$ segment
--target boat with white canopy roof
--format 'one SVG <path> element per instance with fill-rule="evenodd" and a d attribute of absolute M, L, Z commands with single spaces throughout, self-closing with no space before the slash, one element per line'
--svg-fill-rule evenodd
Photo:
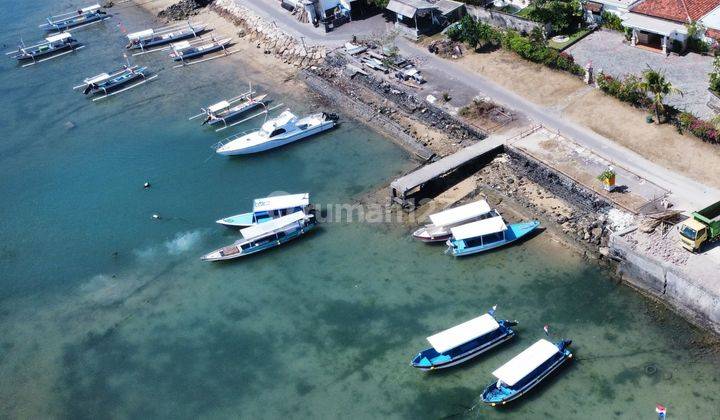
<path fill-rule="evenodd" d="M 414 238 L 424 242 L 440 242 L 445 241 L 451 237 L 451 233 L 450 228 L 471 221 L 480 220 L 492 217 L 498 216 L 497 211 L 491 209 L 486 200 L 482 199 L 477 201 L 442 211 L 429 216 L 431 223 L 424 226 L 414 231 L 412 235 Z"/>
<path fill-rule="evenodd" d="M 462 256 L 469 255 L 497 248 L 514 242 L 525 236 L 536 229 L 541 222 L 534 220 L 506 225 L 501 216 L 496 216 L 482 220 L 450 228 L 452 236 L 447 242 L 448 250 L 455 256 Z"/>
<path fill-rule="evenodd" d="M 486 387 L 482 394 L 482 398 L 485 403 L 495 406 L 499 404 L 503 405 L 525 394 L 568 360 L 572 358 L 572 353 L 566 348 L 571 344 L 571 340 L 560 340 L 556 344 L 544 339 L 540 339 L 528 348 L 497 369 L 493 373 L 497 380 Z"/>
<path fill-rule="evenodd" d="M 233 228 L 238 228 L 247 227 L 259 223 L 264 223 L 283 216 L 300 211 L 308 213 L 311 209 L 309 193 L 303 193 L 301 194 L 282 195 L 270 197 L 260 198 L 254 200 L 252 212 L 243 213 L 217 220 L 216 223 Z"/>
<path fill-rule="evenodd" d="M 175 61 L 182 63 L 173 67 L 176 68 L 199 63 L 230 55 L 237 51 L 227 49 L 232 42 L 232 38 L 226 38 L 216 39 L 210 36 L 210 39 L 204 38 L 199 38 L 192 40 L 185 40 L 171 44 L 171 50 L 170 57 Z M 217 52 L 220 54 L 215 54 L 209 57 L 203 58 L 202 57 Z"/>
<path fill-rule="evenodd" d="M 427 338 L 432 347 L 422 351 L 415 356 L 411 362 L 411 366 L 425 371 L 451 367 L 471 359 L 514 337 L 516 333 L 510 327 L 517 325 L 517 321 L 497 320 L 493 316 L 494 308 L 487 313 L 446 330 L 433 335 Z"/>
<path fill-rule="evenodd" d="M 112 16 L 105 12 L 99 4 L 83 7 L 74 11 L 48 17 L 46 23 L 39 25 L 40 28 L 46 31 L 63 31 L 72 28 L 78 28 L 103 21 Z"/>
<path fill-rule="evenodd" d="M 19 61 L 25 61 L 32 60 L 32 62 L 22 65 L 25 67 L 65 55 L 79 49 L 84 48 L 68 31 L 46 37 L 44 41 L 38 43 L 33 45 L 27 46 L 23 43 L 14 51 L 7 52 L 6 55 Z"/>
<path fill-rule="evenodd" d="M 92 100 L 95 101 L 106 98 L 125 91 L 145 83 L 146 82 L 155 79 L 158 75 L 148 76 L 148 71 L 147 67 L 141 67 L 136 65 L 132 66 L 128 64 L 108 72 L 101 73 L 97 75 L 84 79 L 82 84 L 73 87 L 73 89 L 83 89 L 83 94 L 102 94 Z"/>
<path fill-rule="evenodd" d="M 191 120 L 205 116 L 202 125 L 206 124 L 213 126 L 222 124 L 222 127 L 215 131 L 220 131 L 248 120 L 238 121 L 234 121 L 243 114 L 258 107 L 265 107 L 265 100 L 267 96 L 265 94 L 254 96 L 255 93 L 250 85 L 250 90 L 232 98 L 224 100 L 200 109 L 202 112 L 189 118 Z"/>
<path fill-rule="evenodd" d="M 211 252 L 200 258 L 204 261 L 225 261 L 249 255 L 269 249 L 298 238 L 314 228 L 316 224 L 315 214 L 307 214 L 301 211 L 263 223 L 250 226 L 241 230 L 243 238 L 230 245 Z"/>

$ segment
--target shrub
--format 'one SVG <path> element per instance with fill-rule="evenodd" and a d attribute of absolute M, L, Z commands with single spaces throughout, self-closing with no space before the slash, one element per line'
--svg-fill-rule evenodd
<path fill-rule="evenodd" d="M 631 104 L 638 107 L 645 107 L 649 105 L 649 99 L 643 90 L 640 85 L 641 81 L 637 76 L 631 75 L 626 77 L 622 80 L 617 79 L 609 75 L 602 74 L 597 77 L 597 82 L 598 86 L 603 92 L 620 100 Z"/>
<path fill-rule="evenodd" d="M 622 19 L 617 15 L 613 13 L 607 11 L 603 11 L 601 15 L 602 22 L 602 26 L 609 29 L 621 32 L 626 31 L 622 24 Z"/>
<path fill-rule="evenodd" d="M 713 61 L 713 71 L 709 74 L 710 78 L 709 89 L 715 92 L 720 93 L 720 57 L 716 57 Z"/>

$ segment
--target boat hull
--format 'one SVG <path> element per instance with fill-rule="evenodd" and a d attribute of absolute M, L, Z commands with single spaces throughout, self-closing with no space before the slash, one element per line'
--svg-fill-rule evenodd
<path fill-rule="evenodd" d="M 434 234 L 430 233 L 426 227 L 421 228 L 412 233 L 413 238 L 422 242 L 427 243 L 444 242 L 451 238 L 451 233 L 448 229 L 446 232 Z"/>
<path fill-rule="evenodd" d="M 226 156 L 231 156 L 252 154 L 262 152 L 283 146 L 300 140 L 320 133 L 328 130 L 334 127 L 334 121 L 327 120 L 316 126 L 291 136 L 275 140 L 269 140 L 266 142 L 244 147 L 242 144 L 243 138 L 230 142 L 216 150 L 218 154 Z M 236 147 L 232 144 L 236 142 L 240 144 Z"/>
<path fill-rule="evenodd" d="M 157 38 L 143 42 L 143 41 L 136 43 L 131 44 L 127 49 L 136 50 L 142 50 L 146 49 L 170 44 L 171 43 L 179 41 L 198 36 L 204 31 L 204 25 L 203 27 L 195 28 L 194 31 L 190 30 L 174 36 L 165 38 Z"/>
<path fill-rule="evenodd" d="M 255 222 L 254 214 L 251 212 L 249 212 L 224 218 L 216 221 L 217 223 L 230 228 L 239 228 L 248 227 L 254 224 Z"/>
<path fill-rule="evenodd" d="M 505 246 L 513 243 L 528 235 L 540 226 L 540 221 L 530 221 L 528 222 L 523 222 L 508 225 L 508 230 L 507 228 L 505 239 L 478 246 L 465 246 L 466 242 L 464 241 L 458 241 L 451 239 L 446 241 L 453 256 L 457 257 L 471 255 L 487 251 Z"/>
<path fill-rule="evenodd" d="M 572 353 L 568 350 L 564 349 L 560 357 L 539 375 L 525 385 L 521 388 L 512 392 L 504 393 L 500 398 L 493 393 L 497 388 L 495 381 L 486 387 L 482 394 L 482 399 L 484 403 L 493 406 L 504 405 L 523 396 L 538 385 L 551 374 L 573 357 Z"/>
<path fill-rule="evenodd" d="M 472 350 L 457 356 L 446 362 L 439 363 L 428 366 L 421 365 L 414 360 L 411 362 L 411 366 L 423 371 L 429 371 L 449 368 L 470 360 L 476 357 L 509 340 L 515 336 L 515 332 L 511 329 L 508 328 L 506 333 Z M 416 359 L 427 351 L 426 350 L 418 355 Z"/>
<path fill-rule="evenodd" d="M 13 54 L 10 54 L 10 57 L 22 62 L 28 61 L 32 61 L 36 60 L 40 58 L 47 57 L 63 52 L 78 49 L 81 45 L 78 41 L 72 41 L 57 47 L 50 48 L 46 50 L 35 50 L 35 52 L 28 52 L 18 51 Z"/>
<path fill-rule="evenodd" d="M 40 24 L 39 28 L 47 32 L 61 31 L 101 21 L 112 17 L 108 14 L 102 14 L 94 13 L 96 14 L 75 17 L 51 23 Z"/>

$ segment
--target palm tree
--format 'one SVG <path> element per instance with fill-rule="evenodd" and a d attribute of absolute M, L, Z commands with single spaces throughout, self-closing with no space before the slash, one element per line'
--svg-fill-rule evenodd
<path fill-rule="evenodd" d="M 670 82 L 665 79 L 665 75 L 650 68 L 643 72 L 643 80 L 639 84 L 640 88 L 647 93 L 651 93 L 653 106 L 657 123 L 660 124 L 660 112 L 664 113 L 665 108 L 663 102 L 664 96 L 672 94 L 678 94 L 683 95 L 683 92 L 679 89 L 673 86 Z"/>

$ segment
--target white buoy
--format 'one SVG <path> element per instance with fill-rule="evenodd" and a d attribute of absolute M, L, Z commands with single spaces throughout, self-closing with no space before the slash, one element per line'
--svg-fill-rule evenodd
<path fill-rule="evenodd" d="M 145 189 L 149 189 L 151 185 L 148 181 L 146 181 L 143 186 L 144 188 Z"/>
<path fill-rule="evenodd" d="M 152 218 L 155 219 L 160 219 L 160 215 L 156 213 L 152 215 Z"/>

